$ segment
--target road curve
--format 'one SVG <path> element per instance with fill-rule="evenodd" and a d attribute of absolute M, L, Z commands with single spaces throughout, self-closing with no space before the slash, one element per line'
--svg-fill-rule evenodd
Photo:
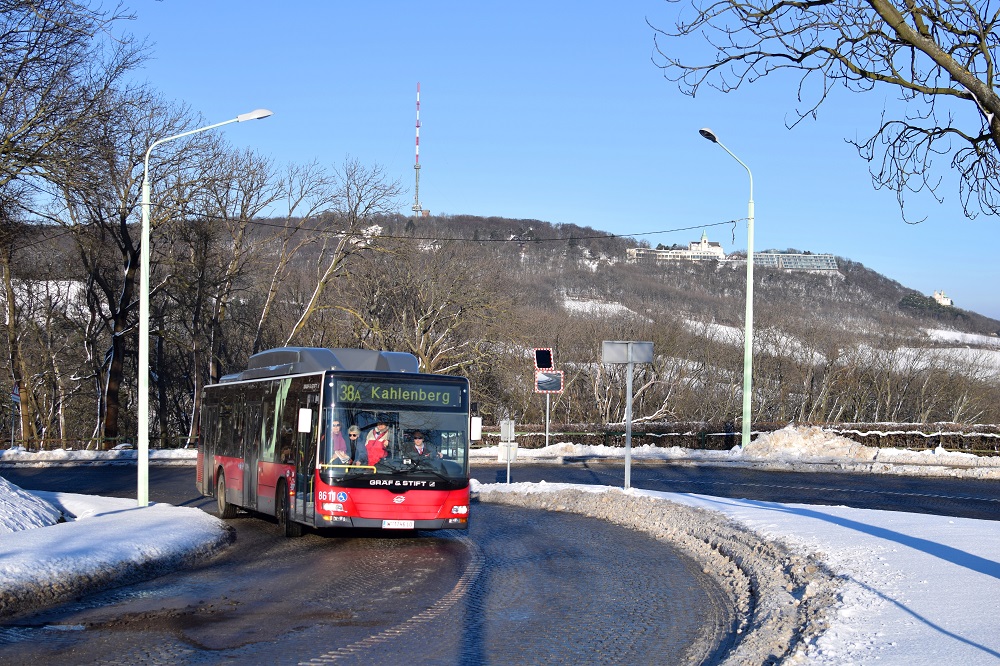
<path fill-rule="evenodd" d="M 135 586 L 114 590 L 7 624 L 0 628 L 0 661 L 13 664 L 59 663 L 215 663 L 236 659 L 282 663 L 363 663 L 406 656 L 425 663 L 712 663 L 724 651 L 739 622 L 726 594 L 695 560 L 667 543 L 602 520 L 562 512 L 479 503 L 468 534 L 425 533 L 388 535 L 356 532 L 334 537 L 314 533 L 297 540 L 282 539 L 269 521 L 244 516 L 232 522 L 239 534 L 235 548 L 210 563 Z M 154 471 L 153 500 L 197 506 L 190 485 L 190 469 Z M 84 491 L 84 477 L 101 472 L 77 469 L 66 472 L 51 469 L 34 479 L 63 490 Z M 91 492 L 121 484 L 122 469 L 116 469 Z"/>

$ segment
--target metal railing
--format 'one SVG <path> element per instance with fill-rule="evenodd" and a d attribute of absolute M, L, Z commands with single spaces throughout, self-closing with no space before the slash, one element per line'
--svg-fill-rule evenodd
<path fill-rule="evenodd" d="M 951 452 L 960 452 L 983 456 L 1000 456 L 1000 425 L 969 425 L 947 424 L 946 428 L 939 424 L 797 424 L 818 427 L 825 432 L 832 433 L 874 448 L 892 448 L 908 450 L 940 449 Z M 666 424 L 653 426 L 635 424 L 631 434 L 633 446 L 652 445 L 663 447 L 678 447 L 696 450 L 729 450 L 740 443 L 740 431 L 732 427 L 728 428 L 703 424 Z M 623 426 L 616 424 L 609 426 L 595 426 L 591 428 L 578 425 L 562 430 L 549 430 L 550 443 L 569 442 L 582 445 L 601 445 L 613 447 L 625 447 L 625 430 Z M 516 438 L 519 446 L 527 449 L 542 448 L 545 444 L 545 425 L 523 424 L 517 427 Z M 497 446 L 500 440 L 499 429 L 487 428 L 483 430 L 483 441 L 473 443 L 474 447 Z M 784 428 L 789 424 L 755 424 L 752 430 L 753 437 Z"/>

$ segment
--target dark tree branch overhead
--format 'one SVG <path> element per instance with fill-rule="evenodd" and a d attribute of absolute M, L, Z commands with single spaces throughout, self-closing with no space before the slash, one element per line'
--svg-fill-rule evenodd
<path fill-rule="evenodd" d="M 895 89 L 906 110 L 893 117 L 883 117 L 867 139 L 849 141 L 869 163 L 874 186 L 895 191 L 902 210 L 907 193 L 925 191 L 940 199 L 943 172 L 936 171 L 935 158 L 948 159 L 959 180 L 959 193 L 966 216 L 1000 213 L 1000 98 L 996 91 L 996 53 L 1000 40 L 997 30 L 1000 8 L 986 1 L 850 0 L 820 0 L 799 2 L 782 0 L 722 0 L 702 4 L 697 0 L 666 0 L 694 13 L 677 19 L 672 29 L 654 27 L 654 61 L 684 93 L 694 97 L 703 85 L 728 93 L 771 74 L 790 71 L 798 77 L 797 96 L 799 103 L 790 126 L 815 115 L 837 85 L 859 94 L 887 86 Z M 714 53 L 703 52 L 706 39 Z"/>

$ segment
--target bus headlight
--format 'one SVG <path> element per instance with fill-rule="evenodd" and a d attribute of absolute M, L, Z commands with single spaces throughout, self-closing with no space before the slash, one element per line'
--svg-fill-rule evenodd
<path fill-rule="evenodd" d="M 468 505 L 457 505 L 452 507 L 451 514 L 464 515 L 468 514 Z"/>
<path fill-rule="evenodd" d="M 341 503 L 324 503 L 322 506 L 322 510 L 330 512 L 344 512 L 344 505 Z"/>

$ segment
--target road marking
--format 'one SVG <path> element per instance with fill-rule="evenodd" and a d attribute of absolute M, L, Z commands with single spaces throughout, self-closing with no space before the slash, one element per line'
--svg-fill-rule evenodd
<path fill-rule="evenodd" d="M 466 536 L 452 537 L 464 545 L 470 554 L 470 560 L 462 575 L 452 590 L 429 608 L 402 623 L 349 645 L 331 651 L 299 664 L 305 665 L 331 663 L 343 657 L 355 656 L 374 646 L 386 643 L 438 618 L 463 598 L 479 576 L 484 566 L 485 558 L 479 546 Z"/>

